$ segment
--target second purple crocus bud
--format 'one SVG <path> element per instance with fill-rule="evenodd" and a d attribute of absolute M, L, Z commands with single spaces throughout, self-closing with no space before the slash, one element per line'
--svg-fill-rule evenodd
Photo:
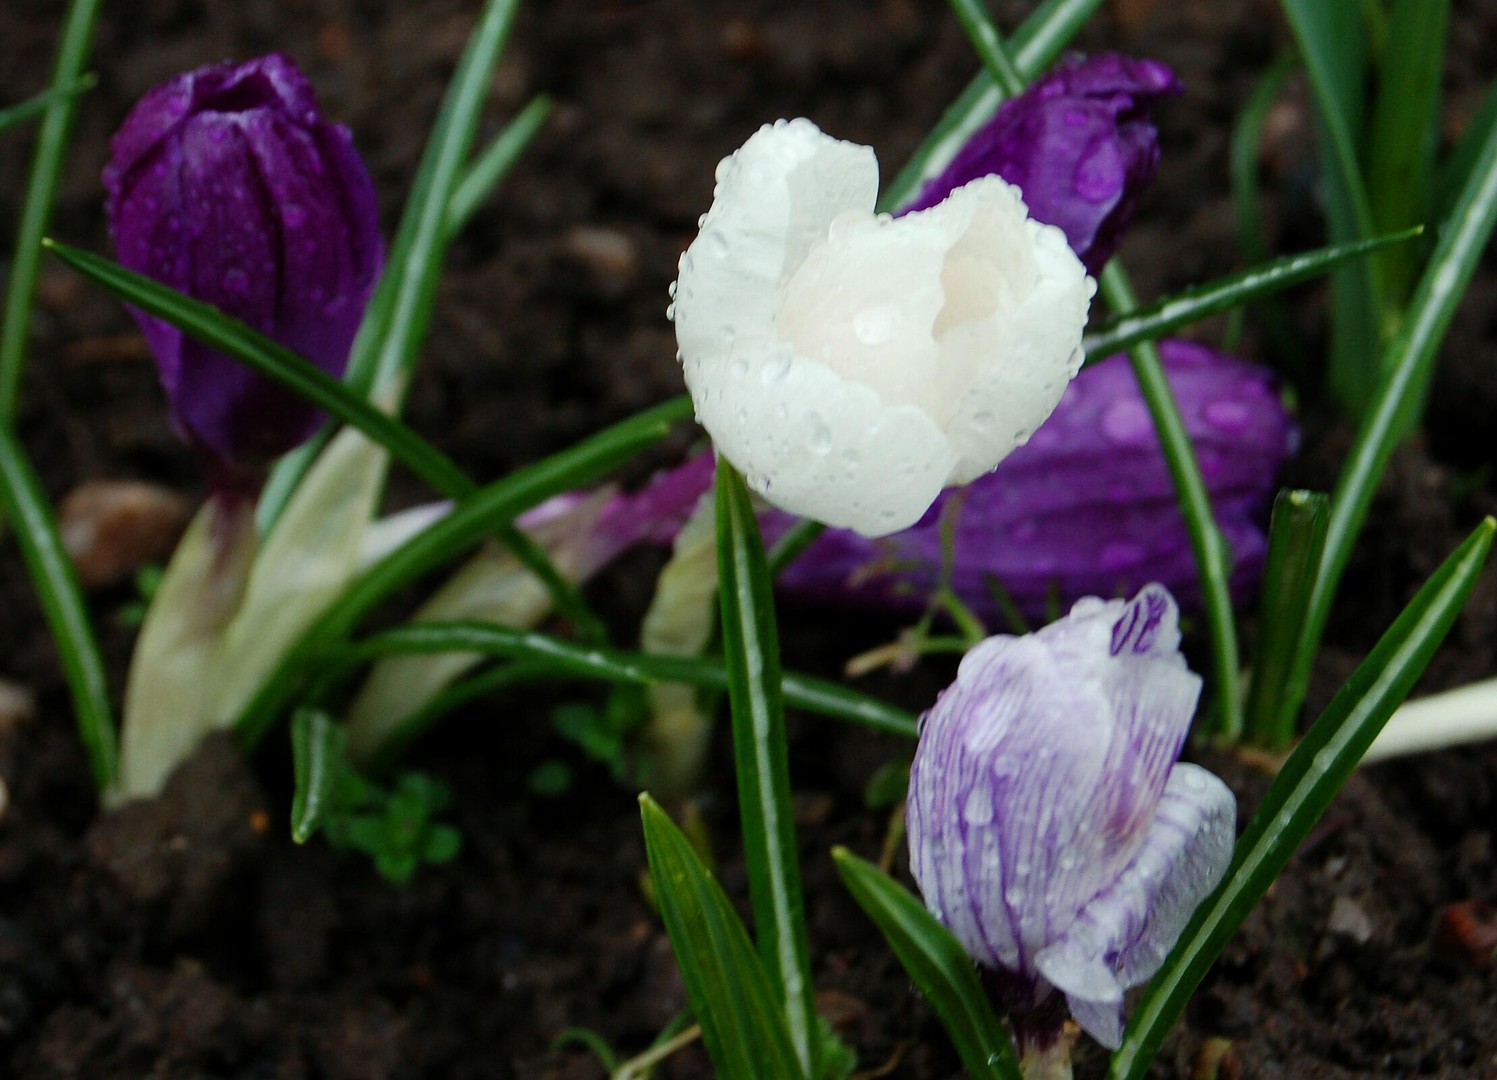
<path fill-rule="evenodd" d="M 1002 104 L 994 116 L 973 134 L 944 170 L 928 181 L 906 212 L 924 209 L 943 200 L 952 190 L 982 176 L 996 174 L 1019 187 L 1032 218 L 1061 228 L 1091 274 L 1097 275 L 1116 249 L 1144 188 L 1152 181 L 1160 156 L 1157 132 L 1149 117 L 1155 103 L 1180 92 L 1181 84 L 1164 63 L 1107 53 L 1086 58 L 1070 57 L 1018 96 Z"/>
<path fill-rule="evenodd" d="M 1180 655 L 1177 605 L 1162 587 L 1151 584 L 1129 602 L 1084 599 L 1063 619 L 1029 636 L 994 636 L 965 654 L 955 682 L 926 715 L 911 774 L 907 818 L 911 869 L 929 908 L 1001 986 L 1024 1052 L 1043 1055 L 1059 1034 L 1059 1018 L 1035 1011 L 1056 988 L 1081 1027 L 1108 1048 L 1119 1047 L 1123 1029 L 1123 992 L 1154 975 L 1194 910 L 1223 877 L 1233 848 L 1236 807 L 1231 790 L 1204 768 L 1177 762 L 1202 686 Z"/>
<path fill-rule="evenodd" d="M 309 82 L 287 56 L 276 54 L 247 62 L 214 64 L 177 77 L 149 92 L 131 112 L 111 143 L 111 159 L 104 172 L 111 229 L 122 265 L 217 307 L 337 376 L 342 374 L 360 321 L 383 263 L 374 187 L 346 129 L 324 120 Z M 162 321 L 134 312 L 156 359 L 176 428 L 203 456 L 218 490 L 254 490 L 268 463 L 309 437 L 321 417 L 311 405 Z"/>

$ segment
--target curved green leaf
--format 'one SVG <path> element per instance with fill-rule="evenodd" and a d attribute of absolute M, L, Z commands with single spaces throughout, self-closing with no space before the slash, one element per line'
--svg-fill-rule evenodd
<path fill-rule="evenodd" d="M 1497 523 L 1488 517 L 1442 565 L 1407 606 L 1290 755 L 1240 838 L 1224 882 L 1195 914 L 1136 1009 L 1109 1074 L 1116 1080 L 1143 1077 L 1166 1035 L 1220 951 L 1264 895 L 1425 668 L 1464 605 L 1490 552 Z"/>
<path fill-rule="evenodd" d="M 14 419 L 32 321 L 30 317 L 42 255 L 41 241 L 47 231 L 79 98 L 72 91 L 83 80 L 101 0 L 71 0 L 63 22 L 45 115 L 39 128 L 19 224 L 8 272 L 8 287 L 0 323 L 0 425 L 9 425 Z"/>
<path fill-rule="evenodd" d="M 1145 341 L 1151 341 L 1217 313 L 1243 305 L 1321 275 L 1345 263 L 1421 236 L 1422 226 L 1399 233 L 1282 257 L 1226 277 L 1187 289 L 1152 304 L 1110 317 L 1095 331 L 1084 336 L 1083 344 L 1089 364 Z"/>
<path fill-rule="evenodd" d="M 980 983 L 973 964 L 953 935 L 928 912 L 923 904 L 874 865 L 839 847 L 832 854 L 843 882 L 859 906 L 875 922 L 911 978 L 928 1000 L 955 1046 L 969 1077 L 996 1080 L 1019 1080 L 1020 1070 L 1010 1036 L 994 1012 Z"/>
<path fill-rule="evenodd" d="M 688 999 L 701 1027 L 703 1039 L 717 1075 L 725 1080 L 805 1080 L 806 1074 L 791 1045 L 781 1001 L 736 912 L 687 839 L 648 794 L 639 796 L 652 881 L 665 925 L 687 988 Z"/>
<path fill-rule="evenodd" d="M 327 805 L 333 800 L 341 766 L 342 733 L 329 715 L 321 710 L 306 708 L 297 711 L 292 720 L 291 731 L 294 783 L 290 820 L 292 840 L 298 844 L 306 843 L 320 827 Z"/>
<path fill-rule="evenodd" d="M 6 424 L 0 422 L 0 506 L 13 526 L 14 536 L 50 628 L 72 696 L 80 736 L 87 752 L 95 782 L 100 791 L 107 791 L 117 779 L 118 750 L 105 669 L 70 558 L 64 548 L 43 489 L 24 452 Z"/>
<path fill-rule="evenodd" d="M 342 641 L 369 612 L 393 592 L 434 569 L 547 498 L 592 482 L 636 453 L 666 437 L 674 423 L 691 415 L 690 399 L 682 396 L 621 422 L 564 451 L 525 468 L 460 500 L 450 513 L 365 570 L 326 612 L 305 630 L 233 726 L 250 746 L 259 740 L 291 700 L 314 658 L 331 644 Z"/>

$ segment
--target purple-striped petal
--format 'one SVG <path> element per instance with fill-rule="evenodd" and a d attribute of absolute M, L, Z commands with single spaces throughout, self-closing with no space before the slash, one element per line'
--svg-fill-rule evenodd
<path fill-rule="evenodd" d="M 1066 994 L 1072 1016 L 1098 1042 L 1114 1050 L 1120 1046 L 1124 1027 L 1123 991 L 1154 976 L 1198 905 L 1219 884 L 1231 859 L 1235 830 L 1236 798 L 1221 780 L 1200 767 L 1180 762 L 1171 771 L 1153 821 L 1136 856 L 1112 886 L 1090 900 L 1066 932 L 1036 956 L 1036 967 L 1046 980 Z"/>
<path fill-rule="evenodd" d="M 1202 684 L 1179 655 L 1178 610 L 1165 589 L 1151 585 L 1130 602 L 1084 599 L 1063 619 L 1027 637 L 992 637 L 966 654 L 954 682 L 926 715 L 911 777 L 907 820 L 912 871 L 928 905 L 979 963 L 1008 972 L 1038 1000 L 1047 988 L 1036 959 L 1068 933 L 1087 905 L 1114 887 L 1142 852 L 1155 825 L 1165 786 L 1189 727 Z"/>

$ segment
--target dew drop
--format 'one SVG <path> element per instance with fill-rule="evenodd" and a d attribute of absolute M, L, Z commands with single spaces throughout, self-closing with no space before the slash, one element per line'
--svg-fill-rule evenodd
<path fill-rule="evenodd" d="M 1252 420 L 1252 409 L 1244 402 L 1231 399 L 1219 399 L 1209 403 L 1204 410 L 1205 419 L 1221 431 L 1231 434 L 1241 434 L 1247 430 Z"/>
<path fill-rule="evenodd" d="M 678 289 L 678 282 L 673 280 L 668 287 L 668 296 L 673 300 L 676 298 Z"/>
<path fill-rule="evenodd" d="M 824 456 L 830 453 L 833 443 L 832 434 L 823 417 L 818 413 L 813 411 L 808 416 L 808 431 L 807 440 L 809 448 L 813 453 Z"/>
<path fill-rule="evenodd" d="M 665 311 L 665 316 L 667 320 L 674 321 L 676 314 L 676 304 L 672 301 L 667 307 Z"/>

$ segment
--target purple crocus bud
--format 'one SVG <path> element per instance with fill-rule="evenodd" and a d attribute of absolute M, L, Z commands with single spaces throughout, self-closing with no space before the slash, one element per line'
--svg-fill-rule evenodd
<path fill-rule="evenodd" d="M 1066 617 L 1031 635 L 991 637 L 965 654 L 954 682 L 925 716 L 910 779 L 907 822 L 911 869 L 927 904 L 979 964 L 997 974 L 1022 1043 L 1034 1050 L 1059 1034 L 1031 1011 L 1058 988 L 1078 1023 L 1102 1044 L 1116 1049 L 1123 1031 L 1123 992 L 1153 976 L 1195 908 L 1220 880 L 1231 857 L 1235 827 L 1235 799 L 1224 783 L 1202 768 L 1177 762 L 1202 686 L 1179 652 L 1178 609 L 1165 588 L 1150 584 L 1130 602 L 1081 599 Z"/>
<path fill-rule="evenodd" d="M 1171 70 L 1159 62 L 1107 53 L 1085 58 L 1072 56 L 1017 97 L 1003 103 L 991 120 L 978 129 L 942 172 L 927 182 L 905 213 L 936 205 L 955 189 L 985 175 L 995 174 L 1020 188 L 1032 218 L 1061 228 L 1091 274 L 1097 275 L 1115 250 L 1143 191 L 1153 179 L 1159 160 L 1158 134 L 1148 115 L 1156 102 L 1180 92 L 1181 85 Z"/>
<path fill-rule="evenodd" d="M 353 338 L 384 260 L 373 184 L 345 129 L 322 118 L 312 87 L 288 57 L 276 54 L 255 60 L 202 67 L 155 88 L 137 104 L 111 142 L 111 159 L 103 173 L 112 232 L 121 264 L 223 310 L 337 376 L 343 373 Z M 163 322 L 134 311 L 158 364 L 176 428 L 202 454 L 219 490 L 254 489 L 267 464 L 311 435 L 321 415 L 305 402 Z"/>
<path fill-rule="evenodd" d="M 941 515 L 949 500 L 963 499 L 954 527 L 953 585 L 961 598 L 985 617 L 999 615 L 990 584 L 997 582 L 1028 615 L 1043 615 L 1052 597 L 1069 602 L 1086 595 L 1123 596 L 1151 581 L 1161 582 L 1191 607 L 1199 603 L 1198 577 L 1186 527 L 1151 419 L 1126 356 L 1116 355 L 1082 370 L 1045 424 L 997 468 L 962 491 L 948 491 L 912 529 L 875 542 L 845 531 L 828 531 L 780 578 L 780 586 L 791 595 L 861 607 L 919 611 L 937 583 L 941 556 Z M 1273 373 L 1192 342 L 1168 339 L 1159 344 L 1163 364 L 1197 455 L 1218 522 L 1233 550 L 1233 594 L 1240 602 L 1251 596 L 1261 575 L 1267 542 L 1261 525 L 1281 467 L 1297 445 L 1298 431 L 1283 405 Z M 765 524 L 771 536 L 783 530 L 789 521 L 773 516 Z"/>

